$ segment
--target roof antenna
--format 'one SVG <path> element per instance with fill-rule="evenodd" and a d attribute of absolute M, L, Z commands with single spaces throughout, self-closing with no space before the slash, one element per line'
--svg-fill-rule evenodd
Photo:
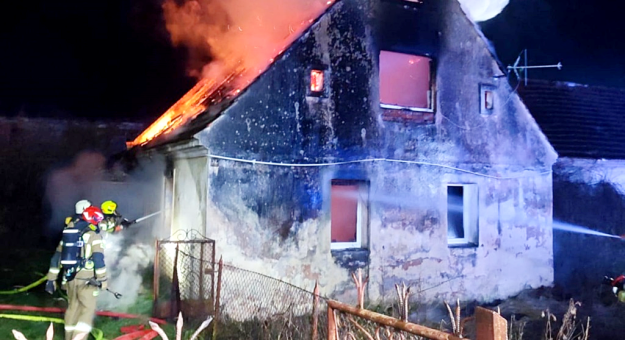
<path fill-rule="evenodd" d="M 528 74 L 528 69 L 547 68 L 556 68 L 561 71 L 563 63 L 559 62 L 557 64 L 545 65 L 536 65 L 528 66 L 527 64 L 528 60 L 527 55 L 527 49 L 524 49 L 518 56 L 515 62 L 512 66 L 507 67 L 508 71 L 513 70 L 518 80 L 523 79 L 525 86 L 527 86 Z M 520 60 L 523 55 L 523 65 L 519 66 Z M 523 76 L 520 75 L 522 72 Z"/>

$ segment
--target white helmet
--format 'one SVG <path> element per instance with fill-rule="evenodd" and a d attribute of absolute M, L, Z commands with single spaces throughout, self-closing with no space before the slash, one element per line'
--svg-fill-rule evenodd
<path fill-rule="evenodd" d="M 87 200 L 79 200 L 75 205 L 75 213 L 79 215 L 83 213 L 85 209 L 91 206 L 91 202 Z"/>

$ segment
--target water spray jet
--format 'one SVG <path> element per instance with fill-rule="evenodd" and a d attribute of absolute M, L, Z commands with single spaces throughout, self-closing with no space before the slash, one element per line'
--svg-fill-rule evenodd
<path fill-rule="evenodd" d="M 161 214 L 161 211 L 160 211 L 153 213 L 139 218 L 135 220 L 134 219 L 134 223 L 138 223 L 142 222 L 142 221 L 158 215 Z"/>
<path fill-rule="evenodd" d="M 605 233 L 580 226 L 562 222 L 554 221 L 553 224 L 553 229 L 556 230 L 571 232 L 575 233 L 591 235 L 607 237 L 621 239 L 625 239 L 625 235 L 616 235 Z"/>

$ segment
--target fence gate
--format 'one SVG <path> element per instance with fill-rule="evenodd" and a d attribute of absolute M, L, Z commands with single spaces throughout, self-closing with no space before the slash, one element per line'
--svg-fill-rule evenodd
<path fill-rule="evenodd" d="M 214 315 L 215 295 L 215 241 L 208 239 L 196 239 L 192 240 L 160 240 L 156 242 L 156 251 L 154 265 L 154 294 L 153 315 L 159 318 L 172 319 L 182 312 L 186 320 L 195 319 L 203 320 L 209 315 Z"/>

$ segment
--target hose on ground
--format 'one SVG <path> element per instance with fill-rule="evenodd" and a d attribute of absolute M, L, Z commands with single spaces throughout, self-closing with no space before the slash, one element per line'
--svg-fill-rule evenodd
<path fill-rule="evenodd" d="M 59 318 L 54 318 L 48 317 L 27 315 L 11 314 L 0 314 L 0 318 L 19 320 L 25 321 L 38 322 L 50 322 L 64 324 L 64 320 Z M 103 333 L 100 329 L 92 328 L 91 333 L 96 340 L 103 340 L 104 338 Z"/>

